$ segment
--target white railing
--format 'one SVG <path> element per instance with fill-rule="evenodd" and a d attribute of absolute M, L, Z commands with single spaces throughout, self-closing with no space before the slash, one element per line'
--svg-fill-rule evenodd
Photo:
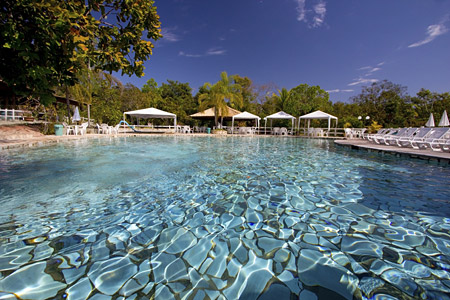
<path fill-rule="evenodd" d="M 8 109 L 0 109 L 0 120 L 4 120 L 5 121 L 9 120 L 13 121 L 18 120 L 24 120 L 24 112 L 26 112 L 22 110 Z"/>

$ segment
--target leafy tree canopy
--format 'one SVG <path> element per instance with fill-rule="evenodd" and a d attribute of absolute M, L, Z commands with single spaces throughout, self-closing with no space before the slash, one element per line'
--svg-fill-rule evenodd
<path fill-rule="evenodd" d="M 290 114 L 295 116 L 299 116 L 315 111 L 315 110 L 330 111 L 332 105 L 329 99 L 329 94 L 318 86 L 310 86 L 307 84 L 302 84 L 290 90 L 289 95 L 283 105 L 286 112 Z"/>
<path fill-rule="evenodd" d="M 188 83 L 181 83 L 177 81 L 167 80 L 167 83 L 163 83 L 158 89 L 158 92 L 162 100 L 156 105 L 157 108 L 168 111 L 177 115 L 177 119 L 180 123 L 185 124 L 192 124 L 193 122 L 192 118 L 188 115 L 195 113 L 197 111 L 198 105 L 194 99 L 192 95 L 192 90 Z"/>
<path fill-rule="evenodd" d="M 63 85 L 72 86 L 77 82 L 77 73 L 86 66 L 110 72 L 122 70 L 123 74 L 143 76 L 143 63 L 152 53 L 153 45 L 151 41 L 161 38 L 159 17 L 153 0 L 88 0 L 84 1 L 70 0 L 3 0 L 0 12 L 0 77 L 18 95 L 39 97 L 44 104 L 52 101 L 52 88 Z"/>

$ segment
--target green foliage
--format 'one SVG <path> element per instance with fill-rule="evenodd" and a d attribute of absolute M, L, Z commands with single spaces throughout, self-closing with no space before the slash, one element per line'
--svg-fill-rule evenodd
<path fill-rule="evenodd" d="M 406 92 L 406 87 L 385 80 L 380 82 L 376 82 L 367 87 L 363 87 L 361 94 L 358 95 L 352 98 L 353 102 L 359 106 L 364 115 L 368 115 L 374 120 L 378 121 L 383 127 L 404 126 L 408 126 L 408 121 L 414 116 L 410 99 Z"/>
<path fill-rule="evenodd" d="M 199 105 L 201 111 L 209 107 L 215 107 L 215 125 L 218 126 L 218 118 L 226 114 L 227 110 L 227 105 L 236 108 L 243 106 L 243 98 L 239 84 L 232 83 L 232 77 L 229 77 L 226 72 L 221 72 L 221 78 L 218 82 L 213 85 L 209 83 L 205 83 L 202 88 L 202 93 L 198 95 Z"/>
<path fill-rule="evenodd" d="M 158 89 L 158 83 L 152 78 L 151 77 L 143 86 L 141 90 L 143 93 L 147 93 L 153 91 L 157 91 Z"/>
<path fill-rule="evenodd" d="M 54 0 L 5 0 L 0 11 L 0 78 L 19 95 L 40 98 L 42 103 L 49 104 L 53 99 L 53 88 L 64 85 L 73 86 L 78 80 L 78 75 L 85 65 L 92 65 L 96 70 L 115 71 L 122 70 L 123 74 L 143 76 L 143 63 L 152 53 L 153 43 L 149 40 L 156 40 L 161 37 L 160 30 L 160 22 L 153 1 L 127 0 L 89 0 L 85 1 L 69 0 L 64 1 Z"/>
<path fill-rule="evenodd" d="M 93 100 L 91 112 L 93 118 L 95 119 L 97 123 L 105 123 L 113 125 L 117 124 L 122 118 L 122 113 L 121 107 L 122 105 L 120 96 L 121 92 L 119 88 L 112 88 L 102 87 L 96 91 L 97 95 L 93 97 Z"/>
<path fill-rule="evenodd" d="M 329 94 L 318 86 L 310 86 L 306 84 L 302 84 L 290 90 L 288 99 L 284 104 L 285 113 L 286 112 L 294 116 L 299 116 L 318 110 L 326 111 L 331 111 L 332 105 L 329 99 Z"/>
<path fill-rule="evenodd" d="M 375 121 L 373 121 L 369 127 L 368 129 L 369 133 L 375 133 L 382 128 L 383 128 L 383 126 L 379 124 Z"/>
<path fill-rule="evenodd" d="M 277 112 L 280 111 L 284 111 L 287 107 L 285 108 L 290 96 L 290 91 L 289 91 L 285 88 L 280 89 L 282 90 L 278 90 L 278 95 L 274 94 L 273 95 L 274 100 L 275 104 L 275 108 Z"/>
<path fill-rule="evenodd" d="M 188 83 L 181 83 L 177 81 L 168 80 L 167 83 L 163 83 L 161 87 L 157 89 L 160 96 L 160 102 L 155 105 L 157 108 L 168 111 L 177 115 L 177 121 L 182 124 L 186 124 L 193 125 L 194 121 L 189 115 L 197 112 L 198 108 L 198 104 L 194 99 L 192 95 L 192 90 Z"/>
<path fill-rule="evenodd" d="M 412 126 L 423 126 L 429 118 L 430 113 L 433 113 L 436 121 L 439 122 L 439 119 L 443 112 L 445 110 L 449 111 L 450 107 L 450 93 L 442 93 L 442 94 L 430 92 L 429 90 L 421 89 L 416 96 L 411 98 L 412 105 L 415 112 L 415 121 Z"/>
<path fill-rule="evenodd" d="M 152 100 L 149 93 L 142 93 L 140 89 L 129 83 L 125 85 L 120 97 L 121 107 L 121 111 L 130 111 L 140 109 L 147 108 L 152 106 Z"/>
<path fill-rule="evenodd" d="M 253 85 L 251 80 L 247 77 L 242 77 L 238 75 L 232 75 L 231 77 L 234 83 L 236 84 L 237 92 L 241 94 L 242 98 L 242 105 L 237 105 L 235 108 L 241 111 L 255 112 L 256 109 L 255 104 L 256 95 L 253 89 Z"/>

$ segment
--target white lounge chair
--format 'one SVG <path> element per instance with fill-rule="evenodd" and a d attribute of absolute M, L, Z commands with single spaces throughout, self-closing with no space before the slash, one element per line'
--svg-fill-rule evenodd
<path fill-rule="evenodd" d="M 374 138 L 375 142 L 378 144 L 383 143 L 381 144 L 386 144 L 386 141 L 391 139 L 395 139 L 397 137 L 402 136 L 407 132 L 408 128 L 397 128 L 387 134 Z M 387 145 L 389 145 L 388 143 Z"/>
<path fill-rule="evenodd" d="M 397 146 L 402 147 L 412 147 L 412 143 L 416 141 L 416 140 L 420 140 L 424 138 L 430 133 L 432 128 L 426 127 L 421 127 L 411 135 L 407 137 L 402 137 L 397 140 Z"/>
<path fill-rule="evenodd" d="M 399 132 L 395 135 L 390 135 L 384 138 L 384 143 L 387 145 L 398 145 L 398 141 L 403 138 L 409 138 L 413 136 L 419 129 L 419 128 L 414 127 L 412 128 L 403 128 L 406 129 L 401 132 Z"/>
<path fill-rule="evenodd" d="M 272 130 L 272 135 L 280 135 L 280 128 L 278 127 L 274 127 Z"/>
<path fill-rule="evenodd" d="M 369 134 L 367 135 L 367 139 L 372 142 L 376 142 L 375 141 L 374 139 L 388 133 L 388 132 L 393 129 L 389 128 L 383 128 L 379 130 L 378 129 L 377 133 L 373 134 Z"/>
<path fill-rule="evenodd" d="M 377 139 L 378 140 L 390 134 L 392 135 L 398 131 L 398 129 L 390 128 L 385 128 L 387 129 L 381 132 L 383 133 L 378 133 L 378 132 L 375 134 L 369 135 L 368 140 L 374 143 L 377 143 Z"/>
<path fill-rule="evenodd" d="M 417 139 L 413 142 L 411 144 L 412 147 L 416 149 L 426 149 L 430 148 L 436 151 L 440 151 L 437 149 L 441 149 L 438 147 L 440 139 L 441 140 L 445 140 L 446 135 L 448 135 L 450 130 L 450 128 L 444 127 L 440 127 L 436 128 L 433 128 L 428 135 L 421 139 Z"/>

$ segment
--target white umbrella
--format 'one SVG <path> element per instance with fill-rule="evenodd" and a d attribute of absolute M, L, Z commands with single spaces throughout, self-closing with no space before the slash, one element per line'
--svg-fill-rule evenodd
<path fill-rule="evenodd" d="M 429 118 L 426 124 L 424 125 L 427 127 L 435 127 L 435 124 L 433 114 L 431 113 Z"/>
<path fill-rule="evenodd" d="M 75 111 L 72 118 L 72 122 L 81 121 L 81 119 L 78 108 L 77 106 L 75 109 Z"/>
<path fill-rule="evenodd" d="M 449 126 L 450 124 L 448 116 L 446 110 L 444 110 L 444 111 L 438 126 L 443 127 Z"/>

